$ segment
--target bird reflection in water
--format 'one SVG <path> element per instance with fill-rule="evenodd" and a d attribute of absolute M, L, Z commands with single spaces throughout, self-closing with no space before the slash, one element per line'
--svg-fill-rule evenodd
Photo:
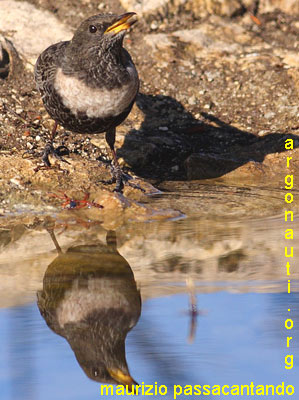
<path fill-rule="evenodd" d="M 78 362 L 88 377 L 96 381 L 101 382 L 128 386 L 131 391 L 136 383 L 130 375 L 125 354 L 125 340 L 128 333 L 137 323 L 141 312 L 141 297 L 136 285 L 133 273 L 128 263 L 118 252 L 116 246 L 116 236 L 114 232 L 108 231 L 106 239 L 107 244 L 84 245 L 72 247 L 63 253 L 56 239 L 53 231 L 49 231 L 59 255 L 47 268 L 43 281 L 43 290 L 37 293 L 38 305 L 41 314 L 50 328 L 56 333 L 62 336 L 69 342 Z"/>

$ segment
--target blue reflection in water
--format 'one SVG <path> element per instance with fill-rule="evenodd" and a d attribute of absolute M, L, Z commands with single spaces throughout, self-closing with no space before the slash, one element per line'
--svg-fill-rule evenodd
<path fill-rule="evenodd" d="M 246 384 L 269 384 L 278 385 L 283 381 L 296 387 L 299 375 L 298 348 L 299 329 L 298 312 L 299 296 L 296 292 L 290 295 L 282 293 L 272 294 L 232 294 L 225 291 L 198 295 L 198 307 L 206 311 L 198 317 L 196 337 L 193 344 L 188 344 L 187 340 L 189 332 L 188 299 L 187 295 L 175 295 L 147 300 L 143 304 L 142 315 L 137 325 L 128 335 L 126 348 L 128 364 L 132 375 L 139 383 L 167 385 L 169 396 L 127 396 L 128 398 L 159 399 L 173 399 L 172 390 L 174 384 L 189 385 L 217 384 L 221 385 Z M 1 348 L 0 369 L 0 399 L 7 400 L 93 399 L 108 398 L 100 395 L 100 385 L 88 379 L 79 366 L 70 347 L 65 339 L 54 334 L 46 325 L 35 304 L 27 306 L 0 311 L 0 344 Z M 290 303 L 293 307 L 291 313 L 294 323 L 294 328 L 287 332 L 284 325 Z M 292 370 L 285 370 L 284 358 L 286 354 L 294 354 L 294 366 Z M 294 337 L 289 350 L 286 346 L 286 336 Z M 184 396 L 189 399 L 200 398 L 210 398 L 210 396 Z M 226 399 L 239 398 L 235 396 L 225 396 Z"/>
<path fill-rule="evenodd" d="M 24 399 L 36 399 L 35 392 L 35 380 L 34 349 L 34 340 L 36 332 L 32 324 L 32 320 L 37 317 L 33 315 L 35 311 L 32 307 L 20 307 L 5 311 L 2 316 L 5 322 L 1 322 L 1 344 L 3 359 L 3 367 L 1 364 L 1 380 L 6 376 L 11 383 L 10 385 L 6 385 L 4 380 L 4 385 L 1 381 L 1 397 L 5 398 Z"/>

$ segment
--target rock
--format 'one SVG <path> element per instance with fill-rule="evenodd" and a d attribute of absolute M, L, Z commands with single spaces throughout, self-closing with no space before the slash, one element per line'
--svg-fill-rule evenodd
<path fill-rule="evenodd" d="M 192 95 L 188 100 L 188 104 L 191 105 L 195 105 L 197 102 L 196 96 L 194 95 Z"/>
<path fill-rule="evenodd" d="M 201 49 L 209 49 L 210 53 L 211 51 L 224 52 L 228 52 L 233 53 L 240 49 L 237 43 L 229 43 L 226 36 L 226 42 L 217 40 L 210 35 L 205 32 L 204 27 L 200 27 L 202 28 L 194 29 L 177 31 L 173 33 L 173 36 L 178 37 L 181 41 L 189 43 Z"/>
<path fill-rule="evenodd" d="M 4 47 L 2 42 L 6 40 L 2 37 L 0 37 L 0 78 L 3 79 L 7 78 L 8 74 L 9 76 L 10 64 L 10 58 L 8 53 L 6 49 Z M 5 42 L 4 46 L 6 44 Z"/>
<path fill-rule="evenodd" d="M 195 16 L 200 17 L 204 16 L 208 14 L 223 16 L 230 17 L 241 13 L 244 9 L 244 7 L 241 0 L 187 0 L 186 5 L 185 4 L 186 9 L 192 11 Z"/>
<path fill-rule="evenodd" d="M 299 14 L 299 4 L 298 0 L 260 0 L 259 3 L 259 12 L 262 13 L 266 13 L 271 12 L 277 9 L 289 14 Z"/>
<path fill-rule="evenodd" d="M 256 7 L 256 0 L 171 0 L 120 0 L 122 6 L 128 11 L 133 10 L 144 17 L 154 16 L 159 17 L 167 16 L 170 13 L 174 14 L 179 12 L 183 9 L 189 11 L 196 17 L 203 17 L 209 15 L 217 15 L 223 17 L 233 17 L 244 13 L 247 10 L 254 11 Z M 259 13 L 266 13 L 271 12 L 277 9 L 290 14 L 299 14 L 299 4 L 297 0 L 261 0 L 259 2 L 258 9 Z M 157 29 L 155 27 L 151 29 Z"/>
<path fill-rule="evenodd" d="M 138 140 L 134 140 L 128 139 L 124 144 L 124 146 L 120 149 L 119 149 L 117 154 L 124 158 L 127 164 L 131 167 L 136 167 L 140 168 L 144 167 L 150 163 L 152 158 L 156 155 L 158 150 L 158 146 L 154 143 L 148 143 L 150 142 L 143 143 Z"/>
<path fill-rule="evenodd" d="M 57 42 L 70 39 L 72 35 L 70 30 L 63 24 L 51 13 L 47 11 L 43 11 L 38 9 L 31 4 L 23 1 L 5 0 L 1 0 L 1 8 L 0 31 L 9 33 L 9 38 L 13 43 L 18 52 L 25 57 L 28 62 L 34 64 L 39 54 L 50 45 Z"/>
<path fill-rule="evenodd" d="M 279 48 L 280 49 L 275 49 L 274 52 L 277 55 L 282 58 L 283 62 L 289 67 L 291 67 L 298 68 L 299 62 L 299 56 L 298 52 L 294 52 L 289 50 L 287 52 L 285 49 Z"/>
<path fill-rule="evenodd" d="M 110 230 L 108 229 L 114 230 L 126 224 L 128 221 L 133 222 L 133 221 L 144 222 L 156 220 L 164 220 L 168 219 L 179 218 L 183 216 L 181 212 L 171 209 L 161 209 L 152 207 L 130 199 L 119 193 L 104 191 L 102 191 L 95 194 L 95 201 L 103 205 L 104 208 L 97 214 L 97 210 L 93 209 L 94 215 L 102 221 L 102 225 L 105 229 Z M 84 211 L 90 220 L 91 209 Z"/>
<path fill-rule="evenodd" d="M 17 51 L 11 41 L 6 38 L 0 34 L 0 79 L 5 79 L 12 76 L 17 73 L 22 67 L 22 62 L 19 56 Z M 0 23 L 1 25 L 1 18 Z"/>
<path fill-rule="evenodd" d="M 14 185 L 20 189 L 24 189 L 24 185 L 21 182 L 20 177 L 16 176 L 17 177 L 14 177 L 10 179 L 10 183 Z"/>
<path fill-rule="evenodd" d="M 64 196 L 51 196 L 53 205 L 56 204 L 56 214 L 55 219 L 57 224 L 62 222 L 67 225 L 71 225 L 78 220 L 86 224 L 93 223 L 100 224 L 105 230 L 115 230 L 129 223 L 136 222 L 140 222 L 159 221 L 176 218 L 180 218 L 184 215 L 180 212 L 170 208 L 165 208 L 153 207 L 149 205 L 145 205 L 140 202 L 133 199 L 129 194 L 130 188 L 126 187 L 123 194 L 110 191 L 104 189 L 93 191 L 89 193 L 88 202 L 86 205 L 79 203 L 86 195 L 82 192 L 71 190 L 67 192 L 67 196 L 73 201 L 77 202 L 79 208 L 61 208 L 65 200 Z M 152 194 L 161 193 L 149 184 L 144 186 L 141 180 L 134 180 L 133 183 L 137 184 L 148 192 L 152 191 Z"/>
<path fill-rule="evenodd" d="M 216 178 L 225 175 L 229 171 L 238 168 L 240 165 L 240 161 L 223 156 L 220 155 L 199 153 L 194 153 L 186 159 L 185 165 L 187 172 L 187 176 L 189 180 L 196 180 Z"/>
<path fill-rule="evenodd" d="M 244 6 L 242 0 L 164 0 L 120 0 L 123 7 L 127 10 L 133 10 L 144 17 L 147 17 L 151 15 L 162 16 L 168 15 L 170 13 L 175 13 L 179 12 L 181 8 L 192 12 L 194 16 L 199 17 L 205 16 L 208 14 L 230 17 L 240 14 L 244 10 Z"/>
<path fill-rule="evenodd" d="M 121 5 L 125 10 L 130 11 L 134 10 L 138 15 L 145 17 L 159 14 L 161 16 L 165 15 L 169 12 L 173 11 L 174 12 L 178 10 L 178 7 L 184 4 L 186 0 L 171 0 L 173 1 L 165 0 L 120 0 Z"/>
<path fill-rule="evenodd" d="M 172 46 L 173 43 L 169 35 L 161 33 L 156 33 L 158 34 L 153 34 L 145 35 L 144 39 L 145 43 L 151 47 L 153 51 L 159 51 L 164 50 Z"/>
<path fill-rule="evenodd" d="M 175 51 L 181 41 L 185 46 L 183 51 L 191 57 L 203 57 L 207 55 L 223 55 L 228 59 L 233 59 L 244 51 L 244 47 L 252 44 L 256 39 L 253 34 L 238 24 L 231 21 L 228 23 L 218 16 L 212 16 L 208 22 L 197 23 L 193 23 L 192 29 L 179 29 L 169 34 L 161 33 L 155 33 L 146 35 L 144 39 L 146 44 L 153 50 L 153 55 L 156 59 L 156 61 L 160 66 L 163 61 L 171 61 L 176 58 Z M 187 59 L 183 62 L 188 65 Z M 206 72 L 211 74 L 215 72 L 210 71 Z"/>
<path fill-rule="evenodd" d="M 239 149 L 235 151 L 235 156 L 229 155 L 194 153 L 186 159 L 185 165 L 188 179 L 193 180 L 211 179 L 215 178 L 228 183 L 262 185 L 266 182 L 268 186 L 279 187 L 279 180 L 283 181 L 286 170 L 286 164 L 287 156 L 295 158 L 298 157 L 299 148 L 289 152 L 273 153 L 266 154 L 264 158 L 259 161 L 253 161 L 258 158 L 258 149 L 255 156 L 251 151 L 250 146 L 247 151 Z M 298 175 L 298 168 L 294 162 L 291 168 L 288 169 L 288 173 Z"/>

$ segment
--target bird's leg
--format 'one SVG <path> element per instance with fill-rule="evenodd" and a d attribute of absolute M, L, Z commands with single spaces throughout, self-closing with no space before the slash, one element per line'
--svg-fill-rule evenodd
<path fill-rule="evenodd" d="M 112 154 L 113 164 L 112 174 L 116 182 L 116 185 L 114 191 L 119 192 L 121 192 L 124 186 L 124 183 L 126 183 L 130 186 L 143 192 L 145 192 L 145 190 L 138 185 L 134 184 L 129 181 L 133 178 L 131 176 L 123 172 L 118 162 L 116 154 L 114 147 L 115 141 L 115 128 L 113 128 L 106 132 L 105 138 L 110 148 Z"/>
<path fill-rule="evenodd" d="M 112 156 L 113 160 L 113 168 L 114 166 L 113 172 L 116 182 L 116 186 L 114 190 L 120 193 L 123 188 L 123 173 L 117 159 L 116 153 L 114 148 L 115 140 L 115 128 L 111 128 L 113 129 L 108 130 L 105 135 L 106 142 L 107 142 L 111 151 Z"/>
<path fill-rule="evenodd" d="M 62 250 L 56 238 L 53 227 L 49 228 L 50 227 L 46 227 L 46 229 L 50 235 L 53 242 L 55 246 L 58 253 L 58 254 L 62 254 Z"/>
<path fill-rule="evenodd" d="M 46 145 L 42 156 L 42 160 L 46 167 L 51 167 L 51 164 L 49 159 L 49 155 L 51 154 L 61 161 L 69 164 L 69 162 L 62 157 L 59 153 L 59 150 L 65 149 L 65 146 L 60 146 L 56 149 L 54 149 L 53 144 L 54 139 L 55 139 L 57 127 L 58 123 L 55 121 L 51 134 L 50 138 Z"/>

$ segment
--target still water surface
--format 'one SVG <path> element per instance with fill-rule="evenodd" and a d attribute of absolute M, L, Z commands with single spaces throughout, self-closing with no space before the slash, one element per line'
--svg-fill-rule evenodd
<path fill-rule="evenodd" d="M 173 399 L 173 385 L 241 385 L 253 383 L 257 385 L 279 385 L 284 382 L 295 387 L 294 399 L 298 399 L 299 353 L 298 271 L 292 270 L 292 293 L 288 295 L 284 253 L 284 221 L 280 216 L 263 219 L 202 220 L 196 216 L 182 220 L 133 224 L 108 233 L 101 227 L 69 229 L 58 235 L 43 229 L 19 231 L 17 239 L 5 242 L 0 261 L 1 288 L 0 331 L 0 400 L 22 400 L 126 398 L 134 397 L 100 396 L 101 382 L 132 376 L 138 383 L 166 385 L 169 393 L 164 396 L 137 396 L 136 398 Z M 190 399 L 243 399 L 251 396 L 193 396 L 176 397 Z M 294 355 L 293 368 L 285 369 L 286 354 Z M 294 319 L 294 329 L 287 331 L 284 325 L 287 317 Z M 278 399 L 283 396 L 254 396 L 261 399 L 271 398 Z M 287 336 L 294 337 L 287 350 Z"/>

